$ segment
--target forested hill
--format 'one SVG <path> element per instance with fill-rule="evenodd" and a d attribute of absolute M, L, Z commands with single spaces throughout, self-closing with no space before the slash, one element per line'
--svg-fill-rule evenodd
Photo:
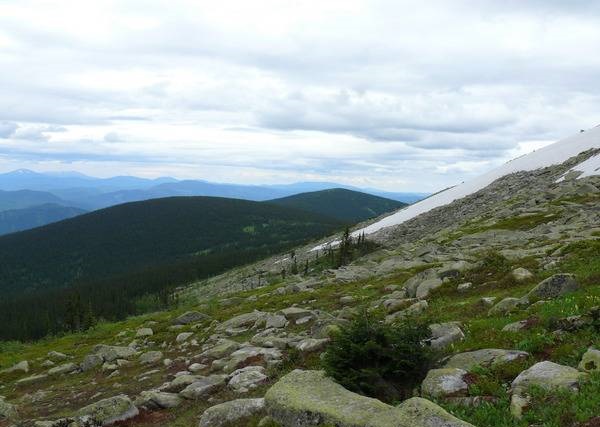
<path fill-rule="evenodd" d="M 339 219 L 346 222 L 355 223 L 379 216 L 385 213 L 399 209 L 407 205 L 407 204 L 393 200 L 356 191 L 339 188 L 319 191 L 303 193 L 278 199 L 270 200 L 269 203 L 277 204 L 283 206 L 291 207 Z"/>
<path fill-rule="evenodd" d="M 0 235 L 6 234 L 41 226 L 58 221 L 73 217 L 85 213 L 85 211 L 76 207 L 64 206 L 53 203 L 47 203 L 41 205 L 3 211 L 0 211 Z"/>
<path fill-rule="evenodd" d="M 167 297 L 174 286 L 205 278 L 233 267 L 253 261 L 343 229 L 344 223 L 335 219 L 288 207 L 242 200 L 207 197 L 175 197 L 119 205 L 41 227 L 0 237 L 0 322 L 3 326 L 0 338 L 33 338 L 79 326 L 86 315 L 116 319 L 135 312 L 142 296 Z"/>

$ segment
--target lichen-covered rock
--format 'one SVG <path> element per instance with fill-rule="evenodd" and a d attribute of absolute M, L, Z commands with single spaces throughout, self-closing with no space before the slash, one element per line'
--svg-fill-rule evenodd
<path fill-rule="evenodd" d="M 466 427 L 471 425 L 457 419 L 435 404 L 424 399 L 415 400 L 411 399 L 398 407 L 394 407 L 377 400 L 352 393 L 325 376 L 324 372 L 295 370 L 283 377 L 266 392 L 265 399 L 268 414 L 283 427 L 305 427 L 325 425 L 329 424 L 342 427 Z"/>
<path fill-rule="evenodd" d="M 385 322 L 389 324 L 393 323 L 399 320 L 402 320 L 408 317 L 416 316 L 424 312 L 428 307 L 428 303 L 426 300 L 422 300 L 415 303 L 411 305 L 407 308 L 390 315 L 386 316 Z"/>
<path fill-rule="evenodd" d="M 287 320 L 284 315 L 272 314 L 266 316 L 266 324 L 265 326 L 267 329 L 272 328 L 282 328 L 286 326 L 287 324 Z"/>
<path fill-rule="evenodd" d="M 204 398 L 216 392 L 225 386 L 227 375 L 211 375 L 206 377 L 200 377 L 183 389 L 180 393 L 181 396 L 187 399 L 196 400 Z"/>
<path fill-rule="evenodd" d="M 436 404 L 426 399 L 414 397 L 401 403 L 397 407 L 407 420 L 407 424 L 393 424 L 394 426 L 427 427 L 473 427 L 472 425 L 455 417 Z"/>
<path fill-rule="evenodd" d="M 136 337 L 146 337 L 153 336 L 153 330 L 150 328 L 141 328 L 136 331 Z"/>
<path fill-rule="evenodd" d="M 423 299 L 427 298 L 432 291 L 440 287 L 443 283 L 441 279 L 436 277 L 424 281 L 418 285 L 414 296 L 418 299 Z"/>
<path fill-rule="evenodd" d="M 483 349 L 474 351 L 455 354 L 447 360 L 444 367 L 449 368 L 459 368 L 469 371 L 476 366 L 491 367 L 523 360 L 528 358 L 529 354 L 526 352 L 514 350 L 496 349 Z"/>
<path fill-rule="evenodd" d="M 208 349 L 201 354 L 201 356 L 211 359 L 219 359 L 228 356 L 239 348 L 240 344 L 234 341 L 227 339 L 222 339 L 217 342 L 214 346 Z"/>
<path fill-rule="evenodd" d="M 52 368 L 48 370 L 48 375 L 60 375 L 69 373 L 74 372 L 79 370 L 79 366 L 77 364 L 73 363 L 66 363 Z"/>
<path fill-rule="evenodd" d="M 265 368 L 261 366 L 250 366 L 234 371 L 230 376 L 228 385 L 235 393 L 245 393 L 261 384 L 265 383 L 269 379 L 265 372 Z"/>
<path fill-rule="evenodd" d="M 312 312 L 309 310 L 297 307 L 291 307 L 284 309 L 280 310 L 280 314 L 284 316 L 288 320 L 295 323 L 298 320 L 307 317 L 312 316 Z"/>
<path fill-rule="evenodd" d="M 95 347 L 92 353 L 102 357 L 105 362 L 111 362 L 117 359 L 128 359 L 135 355 L 136 351 L 131 347 L 119 346 L 112 346 L 101 344 Z"/>
<path fill-rule="evenodd" d="M 143 364 L 154 364 L 159 362 L 163 357 L 163 353 L 160 351 L 149 351 L 140 355 L 139 361 Z"/>
<path fill-rule="evenodd" d="M 329 338 L 318 339 L 314 338 L 307 338 L 292 346 L 301 352 L 308 353 L 322 350 L 326 347 L 330 340 Z"/>
<path fill-rule="evenodd" d="M 550 299 L 555 298 L 570 292 L 576 291 L 579 287 L 574 275 L 570 274 L 557 274 L 548 278 L 541 282 L 530 291 L 527 296 L 530 300 Z"/>
<path fill-rule="evenodd" d="M 232 427 L 242 425 L 244 422 L 253 417 L 258 417 L 264 414 L 265 402 L 261 397 L 254 399 L 239 399 L 227 402 L 211 407 L 204 411 L 199 422 L 199 427 Z"/>
<path fill-rule="evenodd" d="M 148 409 L 165 409 L 177 407 L 183 402 L 181 398 L 178 394 L 151 390 L 146 391 L 142 391 L 139 397 L 135 399 L 134 404 L 138 407 L 142 407 Z"/>
<path fill-rule="evenodd" d="M 497 315 L 507 314 L 527 305 L 527 300 L 520 298 L 508 297 L 503 299 L 491 308 L 488 313 L 490 316 Z"/>
<path fill-rule="evenodd" d="M 84 357 L 84 358 L 80 366 L 83 372 L 84 371 L 85 372 L 98 367 L 102 365 L 104 360 L 103 359 L 100 355 L 96 354 L 89 354 Z"/>
<path fill-rule="evenodd" d="M 561 365 L 548 361 L 543 361 L 536 364 L 519 374 L 513 381 L 511 385 L 512 390 L 517 394 L 521 394 L 532 386 L 537 386 L 548 390 L 557 389 L 577 390 L 579 385 L 580 380 L 584 378 L 587 374 L 579 372 L 577 369 Z"/>
<path fill-rule="evenodd" d="M 237 369 L 251 365 L 261 364 L 265 364 L 270 361 L 275 360 L 279 360 L 282 358 L 282 354 L 280 350 L 272 348 L 255 347 L 252 346 L 248 347 L 242 347 L 231 354 L 229 360 L 223 365 L 223 372 L 230 373 Z"/>
<path fill-rule="evenodd" d="M 17 411 L 17 407 L 15 405 L 5 401 L 5 400 L 1 395 L 0 398 L 0 420 L 6 419 L 8 420 L 12 420 L 16 419 L 18 415 Z"/>
<path fill-rule="evenodd" d="M 109 398 L 103 399 L 97 402 L 91 404 L 77 411 L 77 416 L 81 421 L 92 420 L 99 425 L 105 426 L 113 424 L 119 421 L 123 421 L 134 417 L 138 415 L 139 411 L 129 398 L 125 395 L 120 395 Z"/>
<path fill-rule="evenodd" d="M 445 322 L 447 323 L 432 324 L 428 326 L 431 332 L 431 337 L 428 342 L 433 349 L 439 350 L 443 349 L 456 342 L 462 341 L 465 337 L 465 336 L 458 322 Z"/>
<path fill-rule="evenodd" d="M 524 268 L 520 267 L 515 269 L 511 272 L 511 273 L 514 279 L 520 282 L 520 281 L 524 281 L 530 279 L 534 277 L 532 273 L 528 270 Z"/>
<path fill-rule="evenodd" d="M 66 354 L 55 351 L 49 351 L 47 355 L 49 359 L 53 361 L 54 362 L 59 362 L 68 359 L 68 357 Z"/>
<path fill-rule="evenodd" d="M 1 372 L 5 373 L 22 372 L 26 373 L 29 372 L 30 367 L 28 361 L 24 360 L 17 363 L 11 367 L 3 370 Z"/>
<path fill-rule="evenodd" d="M 468 385 L 464 378 L 469 373 L 463 369 L 453 368 L 443 368 L 441 369 L 433 369 L 428 372 L 426 377 L 422 383 L 421 389 L 424 396 L 438 398 L 451 397 L 466 396 L 468 391 Z"/>
<path fill-rule="evenodd" d="M 258 311 L 254 311 L 252 312 L 239 315 L 225 321 L 217 326 L 215 329 L 218 332 L 225 332 L 229 330 L 249 329 L 253 327 L 258 323 L 265 320 L 266 313 Z"/>
<path fill-rule="evenodd" d="M 189 311 L 173 319 L 172 323 L 176 325 L 186 325 L 203 321 L 209 319 L 208 315 L 195 311 Z"/>
<path fill-rule="evenodd" d="M 582 359 L 579 365 L 579 369 L 585 371 L 595 371 L 600 370 L 600 350 L 598 350 L 593 348 L 589 348 L 586 353 L 582 357 Z"/>

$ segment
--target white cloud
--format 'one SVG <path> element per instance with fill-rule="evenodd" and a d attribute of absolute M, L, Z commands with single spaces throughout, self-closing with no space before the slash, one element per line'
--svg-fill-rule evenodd
<path fill-rule="evenodd" d="M 395 190 L 435 190 L 459 182 L 537 146 L 535 141 L 551 141 L 600 122 L 600 57 L 595 53 L 600 43 L 600 8 L 588 2 L 528 1 L 454 1 L 346 0 L 289 2 L 273 1 L 116 1 L 47 2 L 28 0 L 0 3 L 0 153 L 2 170 L 18 167 L 68 169 L 100 174 L 170 175 L 235 182 L 285 182 L 297 180 L 334 180 Z"/>

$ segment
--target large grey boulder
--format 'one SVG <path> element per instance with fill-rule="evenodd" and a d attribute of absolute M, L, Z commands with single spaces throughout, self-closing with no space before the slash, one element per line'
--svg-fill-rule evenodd
<path fill-rule="evenodd" d="M 140 363 L 145 364 L 154 364 L 159 362 L 163 357 L 163 353 L 160 351 L 149 351 L 140 355 L 139 359 Z"/>
<path fill-rule="evenodd" d="M 211 359 L 219 359 L 228 356 L 239 348 L 240 344 L 234 341 L 227 339 L 223 339 L 218 341 L 215 345 L 211 347 L 202 353 L 201 356 Z"/>
<path fill-rule="evenodd" d="M 502 315 L 510 313 L 522 307 L 526 306 L 528 303 L 527 299 L 521 298 L 508 297 L 503 299 L 492 307 L 488 312 L 489 316 L 498 315 Z"/>
<path fill-rule="evenodd" d="M 265 372 L 265 368 L 261 366 L 250 366 L 235 371 L 230 375 L 228 385 L 235 393 L 245 393 L 265 382 L 269 379 Z"/>
<path fill-rule="evenodd" d="M 242 425 L 246 421 L 253 417 L 258 417 L 264 414 L 265 408 L 265 402 L 263 398 L 258 398 L 254 399 L 239 399 L 227 402 L 211 407 L 204 411 L 199 422 L 199 427 L 232 427 Z"/>
<path fill-rule="evenodd" d="M 434 278 L 428 279 L 420 283 L 417 288 L 414 296 L 418 299 L 423 299 L 427 298 L 432 291 L 440 287 L 443 283 L 441 279 L 436 277 Z"/>
<path fill-rule="evenodd" d="M 91 370 L 100 366 L 103 364 L 104 360 L 100 355 L 96 354 L 89 354 L 84 357 L 84 358 L 80 366 L 81 370 L 85 372 Z"/>
<path fill-rule="evenodd" d="M 326 425 L 334 425 L 338 427 L 466 427 L 471 425 L 454 417 L 435 404 L 424 399 L 410 399 L 398 407 L 394 407 L 377 400 L 352 393 L 325 376 L 324 372 L 295 370 L 285 376 L 268 390 L 265 396 L 265 401 L 268 414 L 283 427 L 304 427 Z"/>
<path fill-rule="evenodd" d="M 477 366 L 492 367 L 527 359 L 529 357 L 529 353 L 515 350 L 495 349 L 483 349 L 474 351 L 455 354 L 447 360 L 444 366 L 446 368 L 459 368 L 469 371 Z"/>
<path fill-rule="evenodd" d="M 223 365 L 223 372 L 230 373 L 240 368 L 248 366 L 252 364 L 268 364 L 268 362 L 275 360 L 282 360 L 282 353 L 279 349 L 273 348 L 267 348 L 250 346 L 248 347 L 242 347 L 231 354 L 229 360 Z"/>
<path fill-rule="evenodd" d="M 556 298 L 567 293 L 575 291 L 579 289 L 579 285 L 578 285 L 574 275 L 570 274 L 557 274 L 550 277 L 541 282 L 536 286 L 526 295 L 529 300 L 543 300 Z"/>
<path fill-rule="evenodd" d="M 210 317 L 205 314 L 195 311 L 188 311 L 177 317 L 177 318 L 173 319 L 172 323 L 176 325 L 187 325 L 193 323 L 202 322 L 200 321 L 208 320 Z"/>
<path fill-rule="evenodd" d="M 92 422 L 102 426 L 106 426 L 135 417 L 139 414 L 138 409 L 126 395 L 119 395 L 109 398 L 103 399 L 97 402 L 91 404 L 77 411 L 77 417 L 81 420 L 88 423 Z"/>
<path fill-rule="evenodd" d="M 456 368 L 444 368 L 440 369 L 433 369 L 429 371 L 421 386 L 422 395 L 435 398 L 456 397 L 467 396 L 468 392 L 468 385 L 464 378 L 469 373 L 465 370 Z"/>
<path fill-rule="evenodd" d="M 587 374 L 579 372 L 577 369 L 561 365 L 548 361 L 543 361 L 536 364 L 519 374 L 513 381 L 511 385 L 512 390 L 517 394 L 521 394 L 532 386 L 537 386 L 549 390 L 558 389 L 577 390 L 580 382 Z"/>
<path fill-rule="evenodd" d="M 139 396 L 135 399 L 134 404 L 138 407 L 142 407 L 148 409 L 165 409 L 177 407 L 182 403 L 182 398 L 178 394 L 158 391 L 154 390 L 149 390 L 147 391 L 142 391 Z"/>
<path fill-rule="evenodd" d="M 48 370 L 48 375 L 59 375 L 66 374 L 78 371 L 79 370 L 79 366 L 77 364 L 69 362 L 52 368 Z"/>
<path fill-rule="evenodd" d="M 303 308 L 295 307 L 291 307 L 280 310 L 280 314 L 284 316 L 288 321 L 295 322 L 300 319 L 312 316 L 312 311 Z"/>

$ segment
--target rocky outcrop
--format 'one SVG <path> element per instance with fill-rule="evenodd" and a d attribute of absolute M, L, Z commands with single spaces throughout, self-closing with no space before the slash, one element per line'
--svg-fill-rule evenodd
<path fill-rule="evenodd" d="M 352 393 L 325 376 L 323 372 L 295 370 L 285 376 L 267 391 L 265 399 L 268 414 L 283 427 L 305 427 L 331 424 L 340 427 L 466 427 L 471 425 L 454 417 L 432 402 L 418 398 L 410 399 L 397 407 L 388 405 L 378 400 Z"/>

